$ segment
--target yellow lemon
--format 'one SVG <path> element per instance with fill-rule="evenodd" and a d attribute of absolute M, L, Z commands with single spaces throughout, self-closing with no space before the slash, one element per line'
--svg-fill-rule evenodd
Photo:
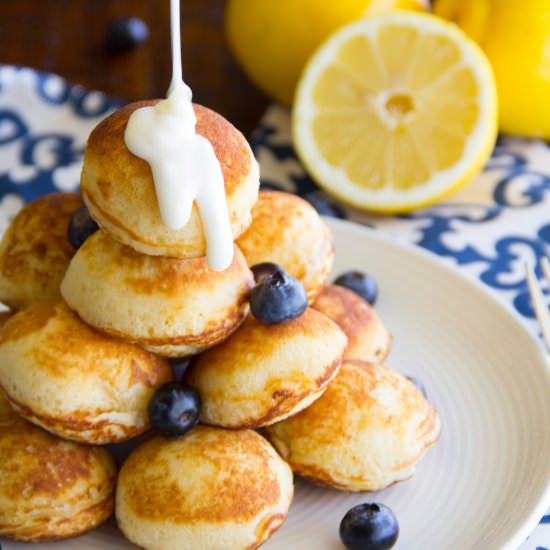
<path fill-rule="evenodd" d="M 499 99 L 499 119 L 500 127 L 503 132 L 528 136 L 550 138 L 550 0 L 437 0 L 434 6 L 435 13 L 445 18 L 455 22 L 479 44 L 488 56 L 495 74 Z"/>
<path fill-rule="evenodd" d="M 426 9 L 428 0 L 336 0 L 332 1 L 302 0 L 228 0 L 225 15 L 225 26 L 227 38 L 235 57 L 244 71 L 253 82 L 268 95 L 287 105 L 291 104 L 296 84 L 302 69 L 307 59 L 314 50 L 328 35 L 339 27 L 365 15 L 396 8 L 413 9 Z"/>
<path fill-rule="evenodd" d="M 313 178 L 325 189 L 342 200 L 363 209 L 382 212 L 404 212 L 433 203 L 467 182 L 480 170 L 493 149 L 497 133 L 497 104 L 495 84 L 490 65 L 482 51 L 457 27 L 431 15 L 402 11 L 362 19 L 338 30 L 316 51 L 306 66 L 298 86 L 292 116 L 293 139 L 297 153 Z"/>

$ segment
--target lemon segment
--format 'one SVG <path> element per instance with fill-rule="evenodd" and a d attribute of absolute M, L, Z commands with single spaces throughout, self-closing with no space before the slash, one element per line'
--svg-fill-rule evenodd
<path fill-rule="evenodd" d="M 369 17 L 343 27 L 328 39 L 316 52 L 307 65 L 300 80 L 292 113 L 293 141 L 299 157 L 315 180 L 330 193 L 360 208 L 383 212 L 405 212 L 434 202 L 470 180 L 482 167 L 492 150 L 497 135 L 497 103 L 494 79 L 490 65 L 481 50 L 456 27 L 430 15 L 407 12 L 395 12 Z"/>

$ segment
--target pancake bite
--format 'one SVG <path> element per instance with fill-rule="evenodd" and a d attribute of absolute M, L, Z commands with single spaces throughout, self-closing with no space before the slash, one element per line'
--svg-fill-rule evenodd
<path fill-rule="evenodd" d="M 322 396 L 309 407 L 298 414 L 266 429 L 265 434 L 296 474 L 318 484 L 346 491 L 378 491 L 395 482 L 406 479 L 413 475 L 416 465 L 427 449 L 437 441 L 440 431 L 439 418 L 436 411 L 408 379 L 386 367 L 360 361 L 345 361 L 338 374 Z"/>
<path fill-rule="evenodd" d="M 111 516 L 114 506 L 114 493 L 116 481 L 116 469 L 112 458 L 104 448 L 83 445 L 60 439 L 12 414 L 7 416 L 0 416 L 0 536 L 27 542 L 50 541 L 77 536 L 97 527 Z"/>
<path fill-rule="evenodd" d="M 369 303 L 354 292 L 338 285 L 326 285 L 317 297 L 312 307 L 324 314 L 335 322 L 344 332 L 348 338 L 348 346 L 344 358 L 361 360 L 369 362 L 382 363 L 390 351 L 392 339 L 386 328 L 377 315 L 374 309 Z"/>
<path fill-rule="evenodd" d="M 147 405 L 156 388 L 173 379 L 170 366 L 166 361 L 138 347 L 94 330 L 81 321 L 62 301 L 34 305 L 12 316 L 0 330 L 0 384 L 14 410 L 28 420 L 61 437 L 91 444 L 113 443 L 134 437 L 148 430 Z"/>
<path fill-rule="evenodd" d="M 71 262 L 61 286 L 61 293 L 68 304 L 84 321 L 101 330 L 138 344 L 161 355 L 182 356 L 198 353 L 228 337 L 243 321 L 248 311 L 248 294 L 254 283 L 252 275 L 240 251 L 235 246 L 233 261 L 227 269 L 219 272 L 209 269 L 205 257 L 185 259 L 143 255 L 115 241 L 100 230 L 90 237 L 79 250 Z"/>
<path fill-rule="evenodd" d="M 134 450 L 121 469 L 116 490 L 116 516 L 119 527 L 130 541 L 147 550 L 184 550 L 255 549 L 267 540 L 286 518 L 293 494 L 293 482 L 291 470 L 263 437 L 250 430 L 226 430 L 198 425 L 191 433 L 178 440 L 168 440 L 159 436 L 149 439 Z"/>
<path fill-rule="evenodd" d="M 184 381 L 199 390 L 202 401 L 201 421 L 208 424 L 232 428 L 257 428 L 271 424 L 298 412 L 320 397 L 339 369 L 348 339 L 335 323 L 317 311 L 308 308 L 301 316 L 282 323 L 266 325 L 249 316 L 243 325 L 227 340 L 196 358 L 185 374 Z"/>
<path fill-rule="evenodd" d="M 314 299 L 328 279 L 334 256 L 334 248 L 330 230 L 315 210 L 307 201 L 288 193 L 273 191 L 260 191 L 258 200 L 252 209 L 252 223 L 249 229 L 237 240 L 237 244 L 243 253 L 250 267 L 265 262 L 271 262 L 281 265 L 289 273 L 304 285 L 310 302 Z"/>
<path fill-rule="evenodd" d="M 158 100 L 131 103 L 104 119 L 92 132 L 86 147 L 81 180 L 81 190 L 86 204 L 92 216 L 99 225 L 119 241 L 144 254 L 186 258 L 206 255 L 205 237 L 197 206 L 193 206 L 189 221 L 179 229 L 172 229 L 163 222 L 159 210 L 151 169 L 148 163 L 130 152 L 125 142 L 124 134 L 130 115 L 139 108 L 155 105 Z M 249 145 L 243 135 L 220 115 L 205 107 L 194 104 L 197 133 L 205 137 L 212 145 L 223 175 L 229 216 L 233 238 L 237 237 L 250 225 L 251 219 L 250 209 L 256 201 L 259 187 L 259 170 Z"/>
<path fill-rule="evenodd" d="M 80 195 L 75 193 L 51 193 L 25 205 L 12 221 L 0 242 L 0 301 L 15 309 L 22 309 L 34 303 L 58 299 L 60 295 L 59 287 L 70 260 L 76 250 L 70 243 L 67 236 L 69 220 L 74 212 L 83 204 Z"/>
<path fill-rule="evenodd" d="M 0 417 L 13 413 L 13 410 L 9 403 L 9 402 L 5 394 L 1 389 L 0 391 Z"/>

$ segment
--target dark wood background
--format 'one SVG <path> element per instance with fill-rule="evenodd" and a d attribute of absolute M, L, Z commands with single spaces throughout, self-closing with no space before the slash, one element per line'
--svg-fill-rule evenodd
<path fill-rule="evenodd" d="M 22 65 L 59 74 L 72 82 L 105 92 L 114 97 L 127 101 L 164 96 L 169 83 L 171 71 L 169 19 L 169 0 L 0 0 L 0 63 Z M 183 69 L 184 79 L 192 88 L 195 101 L 217 110 L 247 135 L 256 125 L 268 102 L 267 98 L 252 85 L 241 72 L 231 54 L 224 35 L 223 27 L 225 0 L 181 0 Z M 146 41 L 125 52 L 114 52 L 107 47 L 105 38 L 109 25 L 116 17 L 140 17 L 148 26 L 149 36 Z"/>

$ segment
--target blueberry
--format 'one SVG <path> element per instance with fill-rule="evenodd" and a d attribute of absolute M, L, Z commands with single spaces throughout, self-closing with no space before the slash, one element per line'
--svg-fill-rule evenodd
<path fill-rule="evenodd" d="M 427 392 L 425 387 L 422 381 L 415 377 L 406 375 L 406 378 L 415 385 L 420 392 L 421 392 L 425 399 L 427 399 Z"/>
<path fill-rule="evenodd" d="M 118 52 L 127 51 L 147 40 L 149 33 L 148 28 L 144 21 L 136 17 L 120 17 L 113 20 L 107 28 L 106 43 L 109 50 Z"/>
<path fill-rule="evenodd" d="M 170 360 L 173 375 L 176 382 L 181 382 L 185 373 L 191 362 L 191 357 L 187 357 L 185 358 L 179 358 Z"/>
<path fill-rule="evenodd" d="M 274 273 L 283 269 L 280 265 L 270 262 L 265 262 L 256 264 L 250 268 L 254 276 L 255 282 L 256 284 L 260 284 L 264 281 L 266 277 L 273 275 Z"/>
<path fill-rule="evenodd" d="M 152 427 L 167 438 L 179 438 L 192 429 L 199 421 L 201 405 L 201 400 L 197 391 L 192 387 L 188 385 L 176 382 L 172 382 L 164 385 L 157 389 L 150 401 L 148 407 L 148 414 Z"/>
<path fill-rule="evenodd" d="M 297 317 L 303 313 L 307 306 L 307 295 L 303 286 L 299 281 L 290 275 L 283 269 L 279 269 L 274 273 L 263 278 L 262 282 L 254 287 L 250 295 L 250 305 L 253 315 L 261 322 L 265 324 L 270 324 L 283 322 Z"/>
<path fill-rule="evenodd" d="M 317 191 L 312 192 L 304 195 L 304 199 L 308 201 L 316 210 L 320 215 L 338 218 L 345 218 L 345 213 L 341 206 L 340 206 L 321 192 Z"/>
<path fill-rule="evenodd" d="M 366 273 L 358 271 L 349 271 L 340 275 L 334 280 L 333 284 L 345 287 L 355 292 L 368 302 L 369 304 L 374 305 L 376 301 L 378 292 L 378 286 L 376 280 L 370 275 Z"/>
<path fill-rule="evenodd" d="M 86 206 L 83 205 L 75 211 L 72 215 L 68 225 L 68 240 L 77 249 L 99 228 L 96 222 L 92 219 Z"/>
<path fill-rule="evenodd" d="M 391 509 L 380 503 L 364 503 L 351 508 L 345 515 L 340 524 L 340 538 L 348 550 L 386 550 L 392 548 L 398 539 L 399 529 L 398 523 Z"/>

